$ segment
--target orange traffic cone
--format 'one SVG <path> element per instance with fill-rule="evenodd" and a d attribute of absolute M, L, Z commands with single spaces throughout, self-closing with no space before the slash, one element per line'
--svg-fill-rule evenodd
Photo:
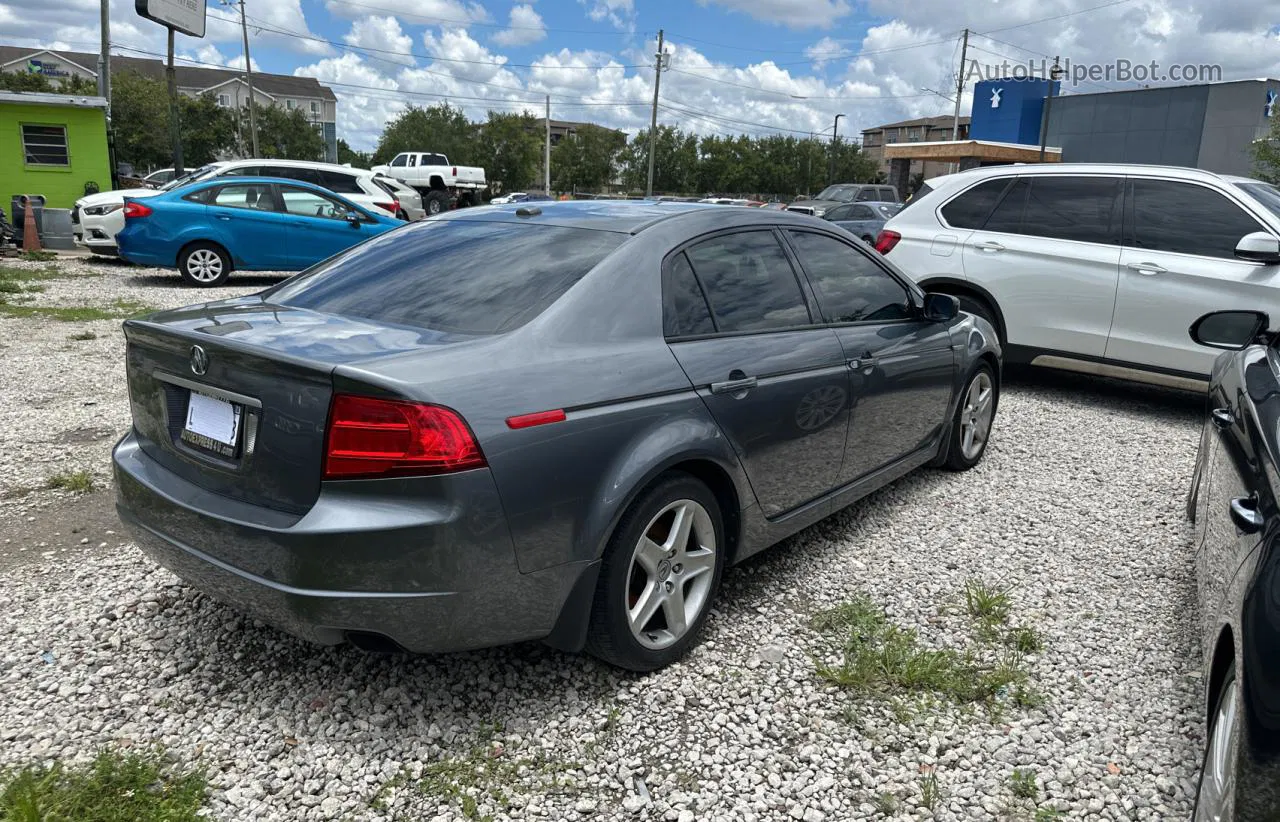
<path fill-rule="evenodd" d="M 38 251 L 42 249 L 36 226 L 35 217 L 30 198 L 24 195 L 23 200 L 24 213 L 23 234 L 23 251 Z"/>

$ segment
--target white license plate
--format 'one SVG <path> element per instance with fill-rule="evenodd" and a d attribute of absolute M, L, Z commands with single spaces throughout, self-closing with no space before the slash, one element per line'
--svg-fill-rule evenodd
<path fill-rule="evenodd" d="M 190 396 L 184 431 L 195 436 L 198 442 L 202 438 L 224 446 L 234 446 L 237 440 L 241 415 L 241 408 L 229 402 L 192 391 Z"/>

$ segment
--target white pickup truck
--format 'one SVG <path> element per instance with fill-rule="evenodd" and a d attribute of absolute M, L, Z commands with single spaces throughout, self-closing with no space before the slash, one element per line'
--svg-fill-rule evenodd
<path fill-rule="evenodd" d="M 456 201 L 458 208 L 478 204 L 480 192 L 486 187 L 485 172 L 483 168 L 452 165 L 445 155 L 425 152 L 403 152 L 396 155 L 388 165 L 373 166 L 372 171 L 393 177 L 418 190 L 422 195 L 424 209 L 429 217 L 448 209 Z"/>

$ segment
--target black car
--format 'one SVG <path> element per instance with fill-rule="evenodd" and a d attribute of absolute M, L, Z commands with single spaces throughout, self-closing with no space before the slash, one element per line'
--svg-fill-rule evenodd
<path fill-rule="evenodd" d="M 1194 820 L 1280 820 L 1280 506 L 1280 350 L 1266 314 L 1253 311 L 1219 311 L 1201 317 L 1190 329 L 1191 337 L 1202 345 L 1236 352 L 1218 357 L 1211 375 L 1207 412 L 1187 506 L 1188 517 L 1196 523 L 1195 550 L 1206 678 L 1208 737 Z"/>

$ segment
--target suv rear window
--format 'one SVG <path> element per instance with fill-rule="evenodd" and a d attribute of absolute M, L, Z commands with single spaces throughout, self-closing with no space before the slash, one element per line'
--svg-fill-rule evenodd
<path fill-rule="evenodd" d="M 947 223 L 952 227 L 960 229 L 978 229 L 982 227 L 1008 185 L 1012 182 L 1012 178 L 999 178 L 983 182 L 969 189 L 943 206 L 941 212 Z"/>
<path fill-rule="evenodd" d="M 620 233 L 562 227 L 450 220 L 421 222 L 378 236 L 264 293 L 266 302 L 380 322 L 469 335 L 494 335 L 514 330 L 540 314 L 629 237 Z"/>

